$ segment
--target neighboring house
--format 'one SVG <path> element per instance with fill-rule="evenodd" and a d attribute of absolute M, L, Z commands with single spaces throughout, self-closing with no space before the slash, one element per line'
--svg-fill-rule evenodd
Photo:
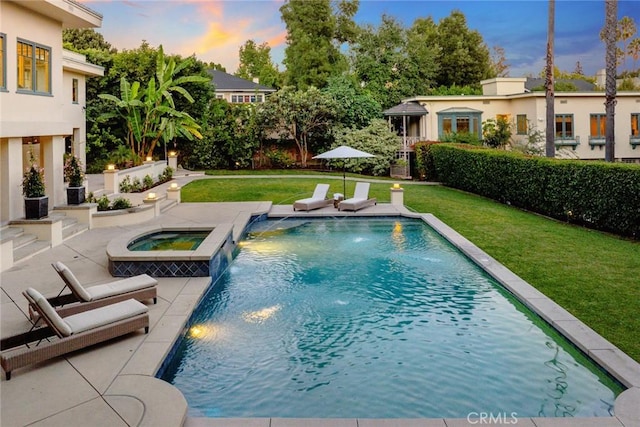
<path fill-rule="evenodd" d="M 215 94 L 216 98 L 225 100 L 231 103 L 263 103 L 268 95 L 276 91 L 276 89 L 261 85 L 256 81 L 249 81 L 218 70 L 210 69 L 207 72 L 212 76 L 212 80 L 215 87 Z"/>
<path fill-rule="evenodd" d="M 512 140 L 522 142 L 526 141 L 529 127 L 542 132 L 543 138 L 546 127 L 546 100 L 544 92 L 531 92 L 525 88 L 527 78 L 495 78 L 482 81 L 483 95 L 437 96 L 417 96 L 407 99 L 403 103 L 384 112 L 390 123 L 403 139 L 404 145 L 399 154 L 412 150 L 411 145 L 418 141 L 430 140 L 435 141 L 447 132 L 470 132 L 482 137 L 482 123 L 489 119 L 506 118 L 514 124 Z M 558 149 L 568 149 L 571 157 L 583 159 L 604 159 L 605 129 L 605 93 L 592 91 L 577 92 L 555 92 L 555 142 Z M 640 163 L 640 92 L 617 92 L 615 112 L 615 155 L 617 161 Z"/>
<path fill-rule="evenodd" d="M 104 68 L 86 62 L 85 56 L 62 49 L 62 32 L 63 28 L 96 28 L 102 25 L 102 15 L 73 0 L 40 0 L 20 1 L 0 0 L 0 174 L 0 224 L 5 224 L 12 220 L 24 218 L 24 207 L 21 185 L 23 173 L 29 162 L 29 149 L 33 152 L 37 162 L 45 171 L 46 194 L 49 198 L 49 208 L 66 203 L 63 175 L 63 157 L 65 150 L 78 156 L 84 165 L 86 156 L 85 81 L 87 77 L 104 75 Z"/>

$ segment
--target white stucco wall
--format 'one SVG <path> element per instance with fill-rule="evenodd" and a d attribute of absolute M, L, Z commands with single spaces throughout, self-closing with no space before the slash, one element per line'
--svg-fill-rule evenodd
<path fill-rule="evenodd" d="M 38 140 L 38 144 L 33 147 L 39 165 L 45 169 L 45 183 L 50 208 L 66 203 L 62 169 L 65 136 L 76 135 L 75 152 L 81 157 L 84 165 L 86 136 L 84 107 L 86 103 L 85 84 L 86 75 L 102 75 L 102 68 L 86 63 L 84 56 L 62 50 L 62 28 L 96 27 L 101 24 L 102 17 L 79 4 L 65 0 L 34 0 L 27 2 L 17 2 L 2 0 L 0 4 L 0 33 L 4 33 L 6 50 L 6 91 L 0 91 L 0 224 L 24 217 L 24 206 L 20 184 L 27 159 L 23 138 Z M 17 40 L 29 42 L 50 49 L 50 94 L 17 92 Z M 78 104 L 72 104 L 72 78 L 78 78 Z"/>

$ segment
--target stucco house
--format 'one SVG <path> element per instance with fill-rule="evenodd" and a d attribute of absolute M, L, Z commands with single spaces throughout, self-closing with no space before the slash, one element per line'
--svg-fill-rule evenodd
<path fill-rule="evenodd" d="M 73 0 L 40 0 L 22 1 L 0 0 L 0 225 L 6 225 L 9 221 L 24 218 L 24 207 L 21 185 L 22 175 L 28 164 L 30 149 L 45 173 L 46 194 L 49 198 L 49 208 L 66 203 L 63 174 L 63 156 L 65 151 L 77 155 L 85 165 L 86 126 L 85 117 L 85 81 L 87 77 L 104 75 L 103 68 L 87 62 L 85 56 L 63 49 L 62 32 L 63 28 L 96 28 L 102 25 L 102 15 Z"/>
<path fill-rule="evenodd" d="M 260 84 L 259 82 L 246 80 L 219 70 L 209 69 L 208 72 L 212 77 L 212 81 L 215 87 L 215 95 L 217 99 L 223 99 L 231 103 L 263 103 L 268 95 L 277 90 Z"/>
<path fill-rule="evenodd" d="M 417 96 L 403 100 L 403 103 L 386 110 L 384 114 L 402 138 L 403 146 L 399 153 L 400 158 L 407 159 L 412 145 L 418 141 L 430 140 L 435 141 L 448 132 L 470 132 L 482 136 L 482 123 L 489 119 L 506 118 L 514 124 L 513 140 L 521 142 L 526 140 L 529 127 L 544 133 L 546 128 L 546 100 L 544 92 L 533 92 L 526 87 L 532 83 L 525 78 L 493 78 L 481 82 L 483 94 L 475 96 L 464 95 L 456 96 Z M 555 92 L 555 141 L 557 149 L 564 149 L 571 158 L 604 160 L 605 128 L 605 95 L 603 91 L 586 90 L 578 92 Z M 640 92 L 618 92 L 615 114 L 615 156 L 617 161 L 640 163 Z"/>

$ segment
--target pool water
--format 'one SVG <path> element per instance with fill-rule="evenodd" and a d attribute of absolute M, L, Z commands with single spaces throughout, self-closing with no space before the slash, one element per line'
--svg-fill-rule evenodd
<path fill-rule="evenodd" d="M 131 251 L 160 251 L 175 250 L 192 251 L 198 248 L 204 239 L 209 235 L 210 231 L 191 231 L 163 231 L 152 233 L 135 240 L 128 245 L 127 249 Z"/>
<path fill-rule="evenodd" d="M 179 388 L 189 402 L 189 416 L 223 417 L 418 418 L 467 417 L 469 413 L 515 413 L 519 417 L 610 416 L 615 398 L 624 388 L 424 223 L 420 221 L 388 219 L 326 220 L 263 222 L 243 241 L 237 257 L 195 310 L 188 331 L 161 377 Z"/>

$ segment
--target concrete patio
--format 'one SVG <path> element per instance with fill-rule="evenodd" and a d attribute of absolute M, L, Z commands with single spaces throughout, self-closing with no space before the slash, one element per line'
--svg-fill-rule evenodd
<path fill-rule="evenodd" d="M 151 328 L 147 336 L 142 331 L 56 359 L 14 372 L 11 381 L 2 380 L 0 384 L 1 402 L 0 422 L 1 426 L 188 426 L 192 427 L 225 426 L 286 427 L 292 426 L 407 427 L 449 427 L 481 424 L 479 419 L 377 420 L 373 419 L 208 419 L 187 417 L 187 402 L 180 391 L 153 376 L 176 339 L 180 336 L 191 313 L 210 283 L 210 278 L 193 278 L 158 278 L 158 303 L 149 305 Z M 407 216 L 423 218 L 512 291 L 573 340 L 587 353 L 625 379 L 628 389 L 616 401 L 616 416 L 609 418 L 518 418 L 517 426 L 557 427 L 635 427 L 640 426 L 640 365 L 570 315 L 433 216 L 413 213 L 401 206 L 381 204 L 356 212 L 339 212 L 331 206 L 310 212 L 293 212 L 291 205 L 273 205 L 269 202 L 179 204 L 146 224 L 92 229 L 65 241 L 60 245 L 20 263 L 0 275 L 1 335 L 5 337 L 29 329 L 27 303 L 21 292 L 29 286 L 35 287 L 45 295 L 55 295 L 62 289 L 62 282 L 49 264 L 61 260 L 87 285 L 113 280 L 107 270 L 108 261 L 105 249 L 111 239 L 140 227 L 154 225 L 196 225 L 200 223 L 232 223 L 235 230 L 245 230 L 249 216 L 265 214 L 274 217 L 299 216 Z M 508 417 L 503 424 L 514 424 Z"/>

